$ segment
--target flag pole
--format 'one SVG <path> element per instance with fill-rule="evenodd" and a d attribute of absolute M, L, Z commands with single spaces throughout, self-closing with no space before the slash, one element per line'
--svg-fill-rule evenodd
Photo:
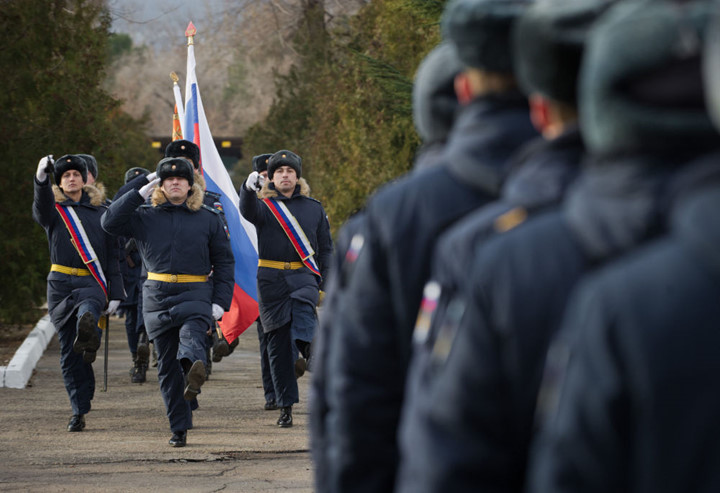
<path fill-rule="evenodd" d="M 182 139 L 185 132 L 184 125 L 185 121 L 183 101 L 180 89 L 178 84 L 179 78 L 174 71 L 170 73 L 170 77 L 173 81 L 173 90 L 175 102 L 175 107 L 173 117 L 173 130 L 172 141 Z"/>
<path fill-rule="evenodd" d="M 107 392 L 108 384 L 108 371 L 109 349 L 109 327 L 110 323 L 108 313 L 105 316 L 105 330 L 104 353 L 104 365 L 103 388 L 103 392 Z"/>

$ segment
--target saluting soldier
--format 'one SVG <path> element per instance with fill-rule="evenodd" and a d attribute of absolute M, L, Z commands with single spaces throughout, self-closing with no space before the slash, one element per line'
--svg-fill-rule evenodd
<path fill-rule="evenodd" d="M 256 326 L 258 334 L 260 355 L 261 359 L 261 374 L 265 400 L 264 410 L 273 410 L 277 409 L 276 395 L 271 373 L 267 347 L 267 334 L 265 334 L 260 317 L 256 321 Z M 253 157 L 252 162 L 253 172 L 257 172 L 262 178 L 260 184 L 264 184 L 267 177 L 267 169 L 269 160 L 272 154 L 261 154 Z M 260 199 L 264 198 L 264 193 L 262 188 L 257 192 Z"/>
<path fill-rule="evenodd" d="M 332 243 L 327 216 L 320 202 L 310 197 L 309 185 L 302 176 L 302 162 L 298 154 L 282 149 L 271 156 L 268 163 L 268 179 L 263 186 L 257 170 L 250 174 L 240 192 L 240 210 L 243 216 L 257 227 L 259 262 L 257 277 L 260 315 L 264 332 L 267 336 L 267 348 L 277 407 L 282 408 L 277 424 L 281 427 L 292 427 L 292 405 L 299 401 L 298 388 L 294 369 L 293 344 L 297 345 L 307 358 L 316 323 L 315 308 L 319 300 L 319 290 L 329 265 Z M 257 190 L 262 190 L 263 200 L 256 195 Z"/>
<path fill-rule="evenodd" d="M 234 260 L 229 240 L 219 211 L 203 204 L 203 190 L 195 180 L 192 163 L 184 158 L 165 158 L 158 163 L 156 178 L 135 192 L 128 192 L 111 205 L 102 222 L 103 228 L 115 234 L 134 238 L 148 272 L 143 288 L 143 315 L 146 329 L 158 352 L 158 378 L 173 435 L 169 442 L 174 447 L 186 446 L 187 430 L 192 427 L 192 409 L 197 407 L 196 398 L 205 379 L 207 329 L 231 304 L 234 279 Z M 152 193 L 151 204 L 144 203 Z M 212 283 L 208 278 L 212 271 Z"/>
<path fill-rule="evenodd" d="M 118 266 L 116 240 L 102 230 L 99 220 L 106 209 L 104 193 L 87 183 L 88 170 L 85 160 L 76 155 L 65 155 L 55 163 L 54 172 L 56 185 L 51 186 L 48 174 L 53 168 L 51 159 L 47 157 L 40 159 L 34 182 L 33 218 L 45 229 L 48 239 L 52 266 L 48 276 L 47 297 L 51 320 L 58 334 L 61 351 L 60 359 L 64 383 L 70 399 L 73 414 L 67 428 L 71 432 L 79 432 L 85 428 L 85 416 L 90 410 L 95 388 L 95 378 L 92 364 L 100 344 L 100 331 L 97 323 L 101 315 L 114 313 L 124 296 L 124 292 Z"/>
<path fill-rule="evenodd" d="M 213 192 L 207 190 L 205 180 L 201 168 L 201 154 L 200 149 L 195 143 L 183 139 L 170 142 L 165 150 L 165 157 L 179 157 L 187 159 L 193 164 L 194 174 L 194 178 L 203 192 L 203 204 L 214 209 L 219 212 L 225 226 L 228 227 L 220 199 L 220 194 Z M 207 362 L 206 371 L 208 378 L 210 374 L 213 360 L 210 356 L 210 352 L 213 345 L 213 334 L 216 324 L 213 323 L 208 329 L 206 341 L 206 360 Z"/>

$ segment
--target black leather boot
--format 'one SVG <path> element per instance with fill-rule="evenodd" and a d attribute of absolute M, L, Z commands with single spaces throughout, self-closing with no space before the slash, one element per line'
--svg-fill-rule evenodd
<path fill-rule="evenodd" d="M 186 445 L 187 431 L 175 431 L 172 436 L 168 443 L 173 447 L 185 447 Z"/>
<path fill-rule="evenodd" d="M 68 432 L 78 432 L 82 431 L 85 427 L 85 422 L 84 415 L 73 415 L 70 420 L 67 429 Z"/>
<path fill-rule="evenodd" d="M 282 406 L 280 416 L 277 422 L 278 426 L 284 428 L 290 427 L 293 425 L 292 412 L 292 406 L 288 406 L 283 408 Z"/>

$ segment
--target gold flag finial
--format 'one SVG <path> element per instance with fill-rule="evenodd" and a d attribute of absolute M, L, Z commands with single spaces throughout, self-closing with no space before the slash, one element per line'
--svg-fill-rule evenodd
<path fill-rule="evenodd" d="M 175 72 L 174 71 L 170 73 L 170 77 L 175 85 L 176 84 L 177 84 L 179 80 L 179 78 Z"/>
<path fill-rule="evenodd" d="M 185 32 L 185 35 L 188 39 L 188 46 L 193 45 L 194 43 L 193 38 L 196 34 L 196 29 L 192 22 L 189 22 L 188 26 Z"/>

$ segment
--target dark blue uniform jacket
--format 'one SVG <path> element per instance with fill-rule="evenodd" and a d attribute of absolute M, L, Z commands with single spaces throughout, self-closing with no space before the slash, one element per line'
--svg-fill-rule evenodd
<path fill-rule="evenodd" d="M 48 237 L 51 263 L 73 268 L 87 268 L 70 240 L 70 234 L 55 207 L 56 202 L 73 207 L 85 230 L 99 260 L 108 284 L 108 300 L 123 300 L 125 295 L 119 271 L 116 239 L 104 232 L 100 226 L 100 219 L 106 208 L 104 195 L 96 188 L 91 185 L 85 185 L 79 202 L 74 202 L 66 197 L 57 186 L 51 186 L 49 178 L 41 183 L 34 179 L 33 217 L 45 230 Z M 92 300 L 96 302 L 100 311 L 105 308 L 107 300 L 104 293 L 93 276 L 73 276 L 51 271 L 47 276 L 48 284 L 47 291 L 48 307 L 53 325 L 59 330 L 73 314 L 76 305 L 81 301 Z"/>
<path fill-rule="evenodd" d="M 559 325 L 569 296 L 577 281 L 592 268 L 621 255 L 665 231 L 668 191 L 688 157 L 667 154 L 663 156 L 629 156 L 590 163 L 570 188 L 561 210 L 542 214 L 503 235 L 496 235 L 479 245 L 460 290 L 467 295 L 455 308 L 454 323 L 439 331 L 433 350 L 438 357 L 428 360 L 422 380 L 415 390 L 417 396 L 406 410 L 403 428 L 404 447 L 412 447 L 414 455 L 408 467 L 403 466 L 399 491 L 464 491 L 517 492 L 524 489 L 529 444 L 533 434 L 533 419 L 548 346 Z"/>
<path fill-rule="evenodd" d="M 720 492 L 720 379 L 720 358 L 716 357 L 720 341 L 720 227 L 717 216 L 720 205 L 720 187 L 715 187 L 691 196 L 674 211 L 670 235 L 613 264 L 584 281 L 569 306 L 563 325 L 563 339 L 570 341 L 568 368 L 552 365 L 563 375 L 559 402 L 538 442 L 528 490 L 534 492 L 586 492 L 631 491 L 640 493 L 691 492 Z"/>
<path fill-rule="evenodd" d="M 424 284 L 430 273 L 430 260 L 438 235 L 462 216 L 496 199 L 505 175 L 505 165 L 511 154 L 537 134 L 530 123 L 526 99 L 517 94 L 476 99 L 463 109 L 449 138 L 443 162 L 437 166 L 417 171 L 379 191 L 367 204 L 363 233 L 365 240 L 347 289 L 347 298 L 351 301 L 336 319 L 329 357 L 327 374 L 333 376 L 328 388 L 327 436 L 331 439 L 328 445 L 328 485 L 330 491 L 388 491 L 393 487 L 398 458 L 396 434 L 411 343 L 411 335 Z"/>
<path fill-rule="evenodd" d="M 192 195 L 182 205 L 174 205 L 169 202 L 155 199 L 162 194 L 154 193 L 153 204 L 145 204 L 139 193 L 133 192 L 127 193 L 111 205 L 102 221 L 103 228 L 115 234 L 134 238 L 142 257 L 147 272 L 173 274 L 207 275 L 212 272 L 211 280 L 203 283 L 171 283 L 147 280 L 143 289 L 143 304 L 144 320 L 148 335 L 152 339 L 170 328 L 181 325 L 184 321 L 196 318 L 206 321 L 209 327 L 212 322 L 212 303 L 217 304 L 226 310 L 230 307 L 234 282 L 234 259 L 228 237 L 218 211 L 202 205 L 203 190 L 195 183 Z"/>
<path fill-rule="evenodd" d="M 312 377 L 309 398 L 310 421 L 309 419 L 311 448 L 315 473 L 316 491 L 325 491 L 326 484 L 324 479 L 327 467 L 326 430 L 325 420 L 327 413 L 327 382 L 330 377 L 327 370 L 328 355 L 336 321 L 344 309 L 347 283 L 356 251 L 351 250 L 352 241 L 360 230 L 363 220 L 363 213 L 357 213 L 349 218 L 338 232 L 328 276 L 324 283 L 326 294 L 319 317 L 318 331 L 313 343 L 312 356 Z M 353 249 L 359 246 L 354 244 Z"/>
<path fill-rule="evenodd" d="M 291 318 L 291 303 L 293 299 L 317 306 L 322 281 L 306 267 L 295 270 L 281 270 L 259 266 L 257 276 L 260 313 L 263 328 L 266 333 L 278 329 L 289 322 Z M 292 196 L 288 198 L 276 192 L 272 183 L 267 182 L 263 191 L 263 196 L 275 198 L 285 204 L 301 226 L 315 253 L 315 259 L 324 278 L 328 271 L 332 249 L 332 242 L 329 225 L 326 214 L 320 202 L 309 196 L 309 186 L 301 177 Z M 258 240 L 258 253 L 260 259 L 285 262 L 299 262 L 300 258 L 287 236 L 267 206 L 260 200 L 255 192 L 248 192 L 243 185 L 240 192 L 240 210 L 243 216 L 256 227 Z"/>
<path fill-rule="evenodd" d="M 569 184 L 577 177 L 585 149 L 578 127 L 573 127 L 555 139 L 549 141 L 540 137 L 526 144 L 510 161 L 510 173 L 502 189 L 501 198 L 460 220 L 440 238 L 432 260 L 432 273 L 430 281 L 438 284 L 440 292 L 430 318 L 431 325 L 419 324 L 415 333 L 416 341 L 423 343 L 413 350 L 415 359 L 432 347 L 437 330 L 444 325 L 448 305 L 454 298 L 467 276 L 467 268 L 471 263 L 478 245 L 494 234 L 505 232 L 523 223 L 531 216 L 547 208 L 555 206 L 561 201 Z"/>

